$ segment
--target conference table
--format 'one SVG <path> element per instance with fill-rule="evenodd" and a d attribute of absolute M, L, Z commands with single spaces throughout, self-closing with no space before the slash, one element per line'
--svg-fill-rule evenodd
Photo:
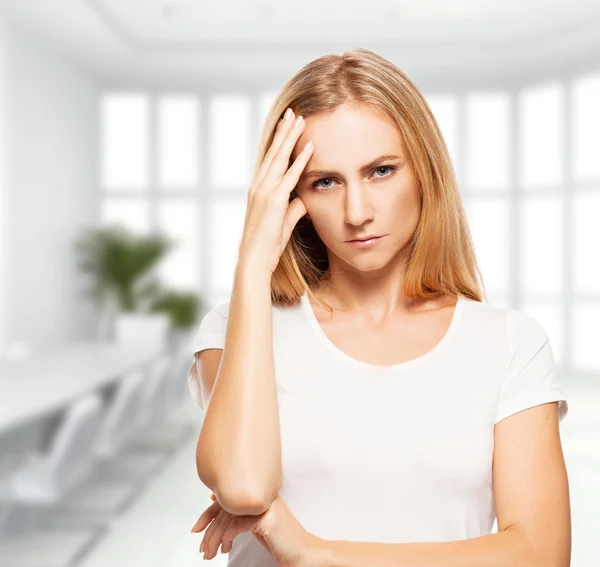
<path fill-rule="evenodd" d="M 48 421 L 59 417 L 70 404 L 85 394 L 95 391 L 109 390 L 131 370 L 150 363 L 164 352 L 166 347 L 158 343 L 130 341 L 114 343 L 94 340 L 77 342 L 60 348 L 40 350 L 18 360 L 0 360 L 0 457 L 8 452 L 25 451 L 32 448 L 30 444 L 36 444 Z"/>

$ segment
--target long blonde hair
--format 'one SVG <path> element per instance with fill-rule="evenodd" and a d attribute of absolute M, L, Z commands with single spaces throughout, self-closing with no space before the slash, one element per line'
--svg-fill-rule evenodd
<path fill-rule="evenodd" d="M 339 54 L 329 54 L 313 60 L 302 68 L 286 83 L 273 102 L 266 118 L 259 140 L 255 170 L 256 175 L 273 140 L 277 124 L 288 107 L 305 118 L 333 111 L 344 103 L 364 104 L 384 112 L 396 123 L 403 138 L 409 162 L 417 181 L 421 200 L 420 220 L 407 246 L 408 256 L 403 290 L 407 297 L 429 299 L 449 294 L 455 296 L 459 293 L 477 301 L 482 301 L 483 280 L 476 259 L 470 232 L 448 150 L 440 129 L 425 98 L 403 71 L 386 59 L 367 49 L 353 48 Z M 327 251 L 309 219 L 303 216 L 296 226 L 271 278 L 271 297 L 273 305 L 295 305 L 305 292 L 322 304 L 312 293 L 311 287 L 323 279 L 328 267 Z M 290 200 L 297 196 L 293 190 Z"/>

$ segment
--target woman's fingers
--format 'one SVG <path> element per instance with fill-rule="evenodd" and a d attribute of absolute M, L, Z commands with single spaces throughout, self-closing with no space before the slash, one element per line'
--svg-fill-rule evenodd
<path fill-rule="evenodd" d="M 297 185 L 301 175 L 312 155 L 313 154 L 314 146 L 311 141 L 308 141 L 295 159 L 293 163 L 281 180 L 280 185 L 285 188 L 284 190 L 289 194 L 293 188 Z"/>
<path fill-rule="evenodd" d="M 305 120 L 301 117 L 297 117 L 300 118 L 299 124 L 294 123 L 289 129 L 285 137 L 271 163 L 269 168 L 266 173 L 263 181 L 258 190 L 263 190 L 270 193 L 278 187 L 281 179 L 288 169 L 291 154 L 295 145 L 305 126 Z"/>
<path fill-rule="evenodd" d="M 222 553 L 229 553 L 231 550 L 233 541 L 239 533 L 250 532 L 258 522 L 261 516 L 247 515 L 244 516 L 234 516 L 232 520 L 221 536 L 222 548 Z M 266 550 L 270 550 L 265 541 L 264 545 Z"/>
<path fill-rule="evenodd" d="M 206 527 L 213 519 L 219 512 L 221 509 L 220 505 L 216 501 L 203 512 L 196 522 L 192 528 L 191 532 L 195 533 L 200 532 L 206 528 Z"/>
<path fill-rule="evenodd" d="M 271 162 L 266 160 L 267 166 L 261 181 L 252 183 L 249 191 L 243 232 L 238 251 L 238 264 L 253 265 L 256 271 L 261 270 L 272 276 L 276 268 L 295 225 L 293 219 L 298 219 L 307 212 L 296 204 L 289 213 L 290 195 L 313 149 L 308 147 L 291 163 L 290 156 L 305 126 L 303 119 L 299 121 L 282 125 L 278 133 L 279 147 L 274 142 Z M 282 180 L 290 168 L 292 172 Z"/>
<path fill-rule="evenodd" d="M 280 255 L 282 254 L 290 239 L 292 233 L 297 223 L 307 212 L 306 208 L 302 200 L 299 197 L 295 198 L 289 203 L 284 220 L 282 230 Z"/>
<path fill-rule="evenodd" d="M 281 119 L 278 123 L 275 135 L 269 149 L 265 155 L 254 184 L 257 188 L 263 182 L 265 175 L 271 164 L 273 159 L 280 147 L 291 125 L 293 125 L 295 117 L 294 113 L 291 110 L 289 120 Z"/>
<path fill-rule="evenodd" d="M 237 518 L 234 516 L 226 529 L 223 534 L 221 540 L 221 549 L 222 553 L 228 553 L 231 551 L 234 538 L 238 535 L 239 532 L 237 528 Z"/>
<path fill-rule="evenodd" d="M 222 541 L 223 534 L 230 524 L 234 516 L 230 514 L 226 513 L 220 518 L 216 518 L 213 524 L 216 524 L 212 532 L 205 535 L 204 556 L 205 559 L 212 559 L 217 553 Z"/>
<path fill-rule="evenodd" d="M 220 524 L 228 518 L 229 514 L 223 510 L 221 510 L 211 523 L 210 525 L 206 530 L 201 543 L 201 549 L 203 549 L 205 558 L 208 558 L 209 554 L 217 549 L 220 543 L 220 538 L 218 539 L 214 536 Z"/>

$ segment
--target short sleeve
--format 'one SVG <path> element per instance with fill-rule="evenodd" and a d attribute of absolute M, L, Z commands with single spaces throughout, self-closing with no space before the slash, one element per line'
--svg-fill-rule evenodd
<path fill-rule="evenodd" d="M 198 406 L 204 410 L 202 399 L 200 384 L 200 377 L 197 365 L 197 353 L 208 348 L 224 349 L 229 302 L 218 305 L 205 314 L 197 330 L 193 343 L 193 355 L 194 359 L 188 371 L 187 380 L 190 393 Z"/>
<path fill-rule="evenodd" d="M 506 318 L 506 335 L 509 346 L 507 365 L 503 383 L 500 390 L 495 423 L 515 413 L 541 404 L 558 401 L 559 423 L 568 414 L 568 403 L 558 380 L 551 343 L 543 326 L 534 318 L 516 309 L 509 309 Z"/>

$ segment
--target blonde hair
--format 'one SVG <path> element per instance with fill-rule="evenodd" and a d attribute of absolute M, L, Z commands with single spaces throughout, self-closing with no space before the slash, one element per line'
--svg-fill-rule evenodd
<path fill-rule="evenodd" d="M 284 86 L 275 99 L 268 113 L 260 136 L 255 171 L 256 175 L 273 140 L 277 124 L 288 107 L 305 118 L 333 111 L 342 104 L 364 104 L 387 115 L 397 124 L 406 148 L 408 162 L 414 173 L 421 199 L 421 213 L 419 222 L 407 246 L 407 263 L 403 290 L 407 297 L 429 299 L 449 294 L 455 296 L 459 293 L 477 301 L 482 301 L 483 280 L 476 259 L 467 221 L 450 157 L 440 129 L 426 100 L 411 80 L 396 65 L 367 49 L 353 48 L 339 54 L 329 54 L 312 61 L 299 70 Z M 324 279 L 328 266 L 326 248 L 307 217 L 302 217 L 294 229 L 271 280 L 271 297 L 273 305 L 295 305 L 306 291 L 315 301 L 324 304 L 312 292 L 311 287 Z M 295 189 L 290 196 L 290 201 L 295 197 Z"/>

